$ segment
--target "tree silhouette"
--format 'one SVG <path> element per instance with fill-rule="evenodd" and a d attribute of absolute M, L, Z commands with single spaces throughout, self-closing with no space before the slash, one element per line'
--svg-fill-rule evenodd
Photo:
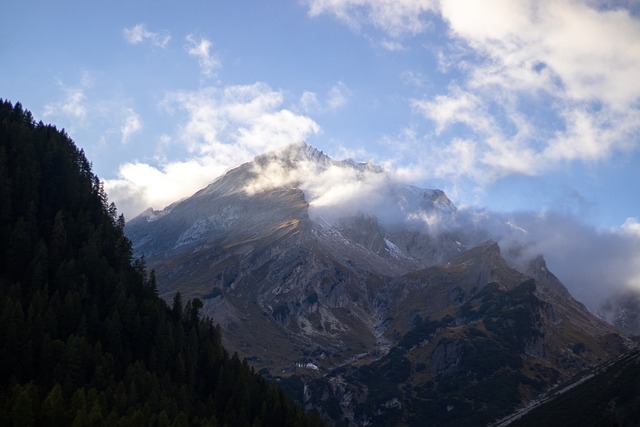
<path fill-rule="evenodd" d="M 101 182 L 91 171 L 91 164 L 65 133 L 41 122 L 35 123 L 31 113 L 0 99 L 0 426 L 39 426 L 130 425 L 134 426 L 301 425 L 322 425 L 318 419 L 306 416 L 298 405 L 285 398 L 281 391 L 261 378 L 235 356 L 230 357 L 222 345 L 220 329 L 199 315 L 203 303 L 199 300 L 183 302 L 177 293 L 170 309 L 158 296 L 155 272 L 146 273 L 144 259 L 134 260 L 131 244 L 124 234 L 124 218 L 108 199 Z"/>

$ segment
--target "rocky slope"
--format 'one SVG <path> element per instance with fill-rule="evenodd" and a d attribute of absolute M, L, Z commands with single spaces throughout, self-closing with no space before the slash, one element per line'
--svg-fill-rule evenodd
<path fill-rule="evenodd" d="M 169 300 L 178 290 L 184 299 L 199 298 L 204 302 L 203 313 L 222 325 L 225 345 L 248 359 L 259 370 L 278 379 L 295 396 L 334 421 L 358 425 L 424 425 L 424 417 L 431 416 L 434 425 L 458 425 L 471 420 L 482 423 L 504 415 L 562 377 L 620 353 L 624 339 L 573 299 L 540 258 L 531 261 L 528 269 L 519 271 L 506 264 L 495 241 L 480 242 L 476 231 L 444 226 L 455 222 L 456 209 L 441 191 L 421 189 L 392 181 L 380 168 L 367 164 L 333 160 L 304 143 L 261 156 L 230 171 L 193 196 L 159 211 L 148 211 L 126 225 L 137 255 L 144 255 L 149 266 L 156 269 L 160 294 Z"/>

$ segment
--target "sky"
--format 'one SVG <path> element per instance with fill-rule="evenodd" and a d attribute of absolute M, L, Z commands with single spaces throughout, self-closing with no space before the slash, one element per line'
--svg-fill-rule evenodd
<path fill-rule="evenodd" d="M 0 98 L 20 103 L 38 119 L 64 129 L 88 157 L 112 200 L 129 220 L 148 207 L 159 209 L 200 189 L 223 172 L 262 153 L 302 140 L 333 157 L 378 163 L 399 180 L 426 188 L 442 188 L 457 207 L 516 219 L 534 229 L 553 230 L 542 237 L 560 260 L 583 239 L 568 236 L 591 236 L 588 246 L 594 253 L 613 246 L 608 255 L 626 266 L 623 282 L 640 284 L 640 256 L 636 256 L 640 233 L 640 3 L 636 0 L 477 0 L 362 0 L 112 1 L 108 2 L 24 0 L 2 4 L 0 35 Z M 584 265 L 584 258 L 574 255 L 575 260 L 555 261 L 558 268 Z M 581 270 L 581 276 L 595 277 L 595 264 Z M 558 230 L 574 245 L 558 244 Z"/>

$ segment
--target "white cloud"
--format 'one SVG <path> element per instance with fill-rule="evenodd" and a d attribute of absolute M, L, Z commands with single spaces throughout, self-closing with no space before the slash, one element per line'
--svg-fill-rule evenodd
<path fill-rule="evenodd" d="M 396 40 L 392 40 L 387 39 L 380 41 L 380 45 L 386 50 L 394 52 L 404 51 L 407 49 L 406 48 L 403 44 Z"/>
<path fill-rule="evenodd" d="M 601 304 L 613 296 L 629 290 L 640 291 L 640 235 L 626 232 L 623 227 L 619 230 L 598 230 L 583 223 L 580 219 L 572 216 L 553 214 L 535 214 L 522 212 L 509 215 L 511 224 L 526 230 L 527 234 L 503 230 L 500 239 L 502 248 L 517 247 L 523 248 L 522 258 L 543 254 L 551 271 L 561 279 L 575 298 L 584 303 L 594 312 L 599 312 Z M 498 220 L 504 222 L 504 215 L 495 215 L 491 221 Z"/>
<path fill-rule="evenodd" d="M 339 81 L 330 88 L 322 100 L 318 97 L 317 93 L 309 91 L 304 91 L 298 103 L 298 109 L 308 114 L 313 113 L 328 113 L 337 111 L 347 105 L 352 95 L 351 91 L 345 83 Z"/>
<path fill-rule="evenodd" d="M 272 89 L 264 83 L 256 83 L 251 85 L 236 85 L 223 88 L 209 87 L 194 92 L 180 91 L 167 94 L 163 104 L 169 111 L 177 109 L 187 113 L 188 119 L 181 127 L 180 136 L 190 152 L 204 154 L 213 152 L 231 154 L 244 151 L 253 155 L 297 141 L 305 139 L 308 135 L 319 132 L 320 128 L 314 121 L 305 116 L 295 114 L 282 107 L 284 100 L 283 93 Z"/>
<path fill-rule="evenodd" d="M 452 35 L 465 41 L 477 53 L 484 55 L 487 60 L 474 68 L 470 84 L 480 87 L 493 83 L 512 90 L 524 89 L 553 91 L 565 99 L 576 101 L 596 101 L 623 108 L 636 102 L 640 96 L 640 83 L 636 77 L 640 68 L 640 21 L 621 8 L 615 11 L 595 9 L 582 2 L 529 1 L 513 2 L 502 0 L 492 0 L 481 3 L 470 3 L 458 0 L 443 0 L 441 4 L 442 17 L 449 24 Z"/>
<path fill-rule="evenodd" d="M 171 37 L 169 33 L 165 31 L 161 32 L 152 32 L 148 30 L 144 24 L 137 24 L 132 27 L 123 29 L 123 34 L 126 41 L 131 44 L 139 44 L 147 42 L 151 43 L 154 47 L 165 48 L 170 41 Z"/>
<path fill-rule="evenodd" d="M 108 144 L 118 140 L 123 144 L 128 143 L 131 137 L 142 129 L 143 125 L 141 118 L 130 105 L 131 100 L 117 96 L 106 98 L 98 98 L 99 90 L 94 90 L 95 80 L 89 72 L 84 72 L 79 83 L 72 85 L 67 85 L 63 83 L 58 83 L 63 93 L 62 99 L 48 103 L 44 108 L 44 117 L 55 121 L 60 125 L 66 128 L 69 132 L 74 133 L 88 129 L 99 129 L 102 136 L 100 143 Z"/>
<path fill-rule="evenodd" d="M 70 86 L 60 81 L 58 85 L 64 93 L 63 99 L 46 104 L 44 108 L 44 117 L 48 119 L 55 119 L 70 123 L 69 129 L 85 127 L 90 107 L 87 100 L 86 91 L 90 89 L 93 85 L 93 79 L 88 72 L 83 72 L 80 82 L 76 85 Z"/>
<path fill-rule="evenodd" d="M 409 190 L 402 186 L 398 180 L 378 167 L 369 164 L 350 161 L 332 162 L 317 160 L 318 153 L 310 152 L 316 160 L 310 160 L 304 155 L 300 156 L 300 150 L 315 150 L 310 147 L 304 145 L 293 147 L 286 147 L 254 164 L 255 179 L 246 186 L 245 191 L 251 194 L 282 186 L 292 186 L 302 190 L 310 207 L 309 214 L 330 222 L 352 214 L 363 213 L 374 214 L 383 223 L 391 225 L 406 221 L 414 223 L 419 222 L 418 227 L 425 226 L 419 206 L 415 206 L 415 198 L 407 197 Z"/>
<path fill-rule="evenodd" d="M 330 89 L 327 99 L 327 106 L 330 111 L 334 111 L 339 109 L 345 106 L 348 102 L 351 95 L 351 92 L 347 86 L 342 82 L 339 82 Z"/>
<path fill-rule="evenodd" d="M 303 190 L 310 205 L 310 213 L 329 221 L 357 213 L 374 213 L 382 223 L 388 225 L 400 220 L 408 225 L 423 227 L 434 233 L 446 230 L 456 232 L 470 246 L 491 238 L 500 243 L 503 255 L 515 266 L 525 267 L 532 258 L 543 254 L 551 271 L 559 277 L 575 297 L 595 313 L 599 312 L 602 304 L 611 298 L 630 290 L 640 291 L 640 225 L 636 218 L 629 218 L 621 228 L 613 230 L 599 230 L 582 222 L 579 214 L 550 212 L 546 213 L 516 212 L 507 214 L 475 209 L 462 208 L 450 214 L 445 211 L 425 211 L 407 203 L 403 198 L 398 178 L 371 167 L 354 168 L 346 164 L 293 160 L 286 155 L 279 154 L 278 161 L 263 162 L 256 165 L 257 178 L 246 190 L 256 192 L 283 185 L 293 185 Z M 461 150 L 466 150 L 464 141 L 460 141 Z M 473 157 L 472 150 L 464 156 Z"/>
<path fill-rule="evenodd" d="M 461 123 L 471 128 L 477 132 L 489 132 L 494 126 L 492 117 L 486 112 L 482 103 L 482 99 L 473 93 L 467 92 L 455 87 L 450 94 L 436 96 L 433 100 L 419 99 L 415 99 L 411 101 L 413 107 L 424 115 L 436 123 L 436 134 L 442 133 L 445 128 L 457 123 Z"/>
<path fill-rule="evenodd" d="M 540 162 L 540 156 L 528 145 L 532 131 L 525 118 L 506 100 L 499 106 L 493 106 L 493 112 L 480 95 L 454 87 L 449 94 L 436 96 L 433 100 L 412 100 L 414 109 L 435 123 L 435 138 L 448 140 L 446 144 L 432 144 L 426 148 L 432 158 L 437 158 L 438 162 L 427 161 L 427 165 L 437 177 L 459 178 L 465 176 L 472 177 L 476 182 L 484 184 L 514 173 L 529 175 L 537 174 L 550 164 Z M 467 132 L 458 130 L 456 134 L 444 135 L 445 131 L 457 125 L 463 125 Z M 501 109 L 501 117 L 496 117 L 496 109 Z M 505 130 L 505 124 L 509 125 Z"/>
<path fill-rule="evenodd" d="M 437 4 L 436 0 L 305 0 L 309 7 L 309 15 L 316 16 L 327 13 L 332 15 L 355 30 L 359 30 L 367 24 L 389 33 L 393 37 L 398 37 L 406 34 L 413 35 L 423 32 L 429 24 L 424 18 L 424 14 L 434 10 Z"/>
<path fill-rule="evenodd" d="M 186 47 L 188 54 L 197 58 L 203 75 L 207 77 L 211 77 L 216 69 L 220 68 L 221 63 L 218 57 L 211 53 L 212 42 L 202 36 L 198 41 L 193 35 L 188 35 L 186 39 L 188 43 Z"/>
<path fill-rule="evenodd" d="M 426 87 L 427 83 L 427 79 L 424 74 L 418 71 L 412 70 L 408 70 L 401 73 L 400 77 L 403 83 L 410 86 L 414 86 L 418 88 Z"/>
<path fill-rule="evenodd" d="M 625 221 L 621 227 L 621 231 L 626 234 L 640 238 L 640 223 L 637 218 L 629 217 Z"/>
<path fill-rule="evenodd" d="M 164 163 L 159 166 L 153 166 L 143 162 L 126 163 L 120 167 L 117 179 L 105 180 L 104 185 L 110 199 L 114 201 L 126 218 L 130 219 L 149 207 L 161 208 L 173 202 L 188 196 L 207 185 L 211 180 L 225 171 L 229 167 L 214 156 L 202 156 L 186 160 Z"/>
<path fill-rule="evenodd" d="M 521 167 L 503 170 L 504 174 L 527 171 L 536 174 L 569 161 L 593 162 L 605 159 L 615 152 L 640 148 L 634 134 L 640 130 L 640 81 L 635 76 L 640 75 L 640 21 L 623 10 L 610 11 L 594 9 L 578 1 L 566 2 L 512 2 L 500 0 L 472 4 L 454 0 L 443 0 L 441 12 L 453 35 L 467 43 L 482 60 L 476 63 L 465 62 L 468 72 L 462 85 L 466 94 L 476 99 L 476 104 L 453 111 L 445 122 L 441 114 L 431 114 L 439 132 L 450 123 L 456 121 L 464 123 L 477 131 L 478 125 L 469 124 L 469 118 L 490 108 L 495 122 L 503 122 L 498 128 L 515 127 L 518 140 L 501 130 L 505 140 L 500 149 L 489 143 L 480 146 L 483 155 L 477 157 L 482 166 L 501 167 L 512 164 L 514 151 L 509 145 L 517 149 L 526 163 Z M 550 132 L 548 122 L 540 126 L 527 116 L 536 109 L 544 111 L 559 124 Z M 455 91 L 425 102 L 431 106 L 444 99 L 461 99 Z M 478 114 L 476 120 L 482 121 L 486 114 Z"/>
<path fill-rule="evenodd" d="M 640 78 L 640 18 L 623 2 L 613 5 L 595 1 L 488 0 L 481 2 L 458 0 L 423 1 L 308 0 L 309 15 L 330 14 L 357 31 L 371 26 L 387 34 L 393 43 L 401 43 L 404 37 L 424 37 L 431 22 L 438 19 L 448 28 L 448 39 L 436 52 L 440 70 L 450 82 L 441 94 L 410 100 L 412 107 L 434 125 L 435 137 L 429 131 L 414 141 L 426 152 L 440 160 L 439 171 L 450 174 L 438 178 L 469 177 L 483 184 L 515 173 L 537 175 L 565 166 L 568 161 L 592 163 L 608 159 L 617 153 L 640 149 Z M 400 76 L 406 82 L 415 82 L 414 72 Z M 414 144 L 406 155 L 413 158 L 416 148 Z M 436 169 L 429 162 L 417 166 Z"/>
<path fill-rule="evenodd" d="M 186 150 L 183 160 L 169 162 L 161 161 L 155 166 L 140 162 L 128 163 L 121 166 L 118 175 L 118 179 L 105 181 L 105 187 L 110 197 L 129 219 L 147 207 L 161 208 L 177 199 L 188 196 L 221 174 L 224 170 L 250 160 L 257 155 L 305 139 L 312 134 L 320 132 L 320 126 L 308 117 L 294 113 L 283 107 L 284 95 L 263 83 L 223 87 L 207 87 L 197 91 L 180 91 L 168 93 L 162 104 L 168 114 L 184 114 L 185 118 L 172 138 Z M 167 145 L 166 136 L 160 142 Z"/>
<path fill-rule="evenodd" d="M 299 107 L 303 112 L 308 113 L 320 111 L 322 107 L 315 92 L 305 91 L 300 98 Z"/>
<path fill-rule="evenodd" d="M 130 137 L 135 133 L 139 132 L 142 128 L 142 122 L 138 114 L 134 110 L 127 107 L 125 111 L 126 115 L 120 129 L 122 137 L 121 139 L 122 143 L 127 143 Z"/>
<path fill-rule="evenodd" d="M 67 116 L 82 121 L 86 118 L 87 114 L 86 97 L 83 88 L 69 88 L 65 90 L 66 94 L 65 98 L 61 101 L 47 104 L 45 107 L 44 117 Z"/>

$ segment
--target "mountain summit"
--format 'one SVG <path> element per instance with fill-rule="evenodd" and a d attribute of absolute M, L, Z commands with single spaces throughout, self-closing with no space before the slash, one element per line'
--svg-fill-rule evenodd
<path fill-rule="evenodd" d="M 281 188 L 297 189 L 301 190 L 310 206 L 310 215 L 319 216 L 332 221 L 353 213 L 369 213 L 388 222 L 405 222 L 411 219 L 418 223 L 433 209 L 449 212 L 455 211 L 455 207 L 442 191 L 422 189 L 397 182 L 379 166 L 368 163 L 362 163 L 351 160 L 335 160 L 303 141 L 257 157 L 252 161 L 231 170 L 194 195 L 205 196 L 215 193 L 219 195 L 230 195 L 235 193 L 258 194 Z"/>
<path fill-rule="evenodd" d="M 131 221 L 126 229 L 135 250 L 156 271 L 159 294 L 169 300 L 178 291 L 184 300 L 198 298 L 203 301 L 203 313 L 221 325 L 225 345 L 247 359 L 262 372 L 275 377 L 310 408 L 316 408 L 328 419 L 356 425 L 381 424 L 418 424 L 430 418 L 438 425 L 484 424 L 507 413 L 562 378 L 620 353 L 624 339 L 610 326 L 591 315 L 547 269 L 543 258 L 534 259 L 525 270 L 511 268 L 495 241 L 479 241 L 475 231 L 454 227 L 457 209 L 441 190 L 420 189 L 395 180 L 381 168 L 367 163 L 334 160 L 303 142 L 261 156 L 229 171 L 192 196 L 160 211 L 149 211 Z"/>
<path fill-rule="evenodd" d="M 131 221 L 127 228 L 138 252 L 149 258 L 161 253 L 165 256 L 193 250 L 194 244 L 200 250 L 219 243 L 221 239 L 258 240 L 268 234 L 292 229 L 313 231 L 313 238 L 324 242 L 338 252 L 352 253 L 350 257 L 370 265 L 370 252 L 393 263 L 376 260 L 374 267 L 382 273 L 403 273 L 440 262 L 461 249 L 462 244 L 449 235 L 438 245 L 431 244 L 432 236 L 424 232 L 455 216 L 456 208 L 441 190 L 422 189 L 396 182 L 380 167 L 351 160 L 337 161 L 303 142 L 260 156 L 229 171 L 189 198 L 159 211 L 150 209 Z M 160 232 L 148 233 L 149 228 Z"/>

